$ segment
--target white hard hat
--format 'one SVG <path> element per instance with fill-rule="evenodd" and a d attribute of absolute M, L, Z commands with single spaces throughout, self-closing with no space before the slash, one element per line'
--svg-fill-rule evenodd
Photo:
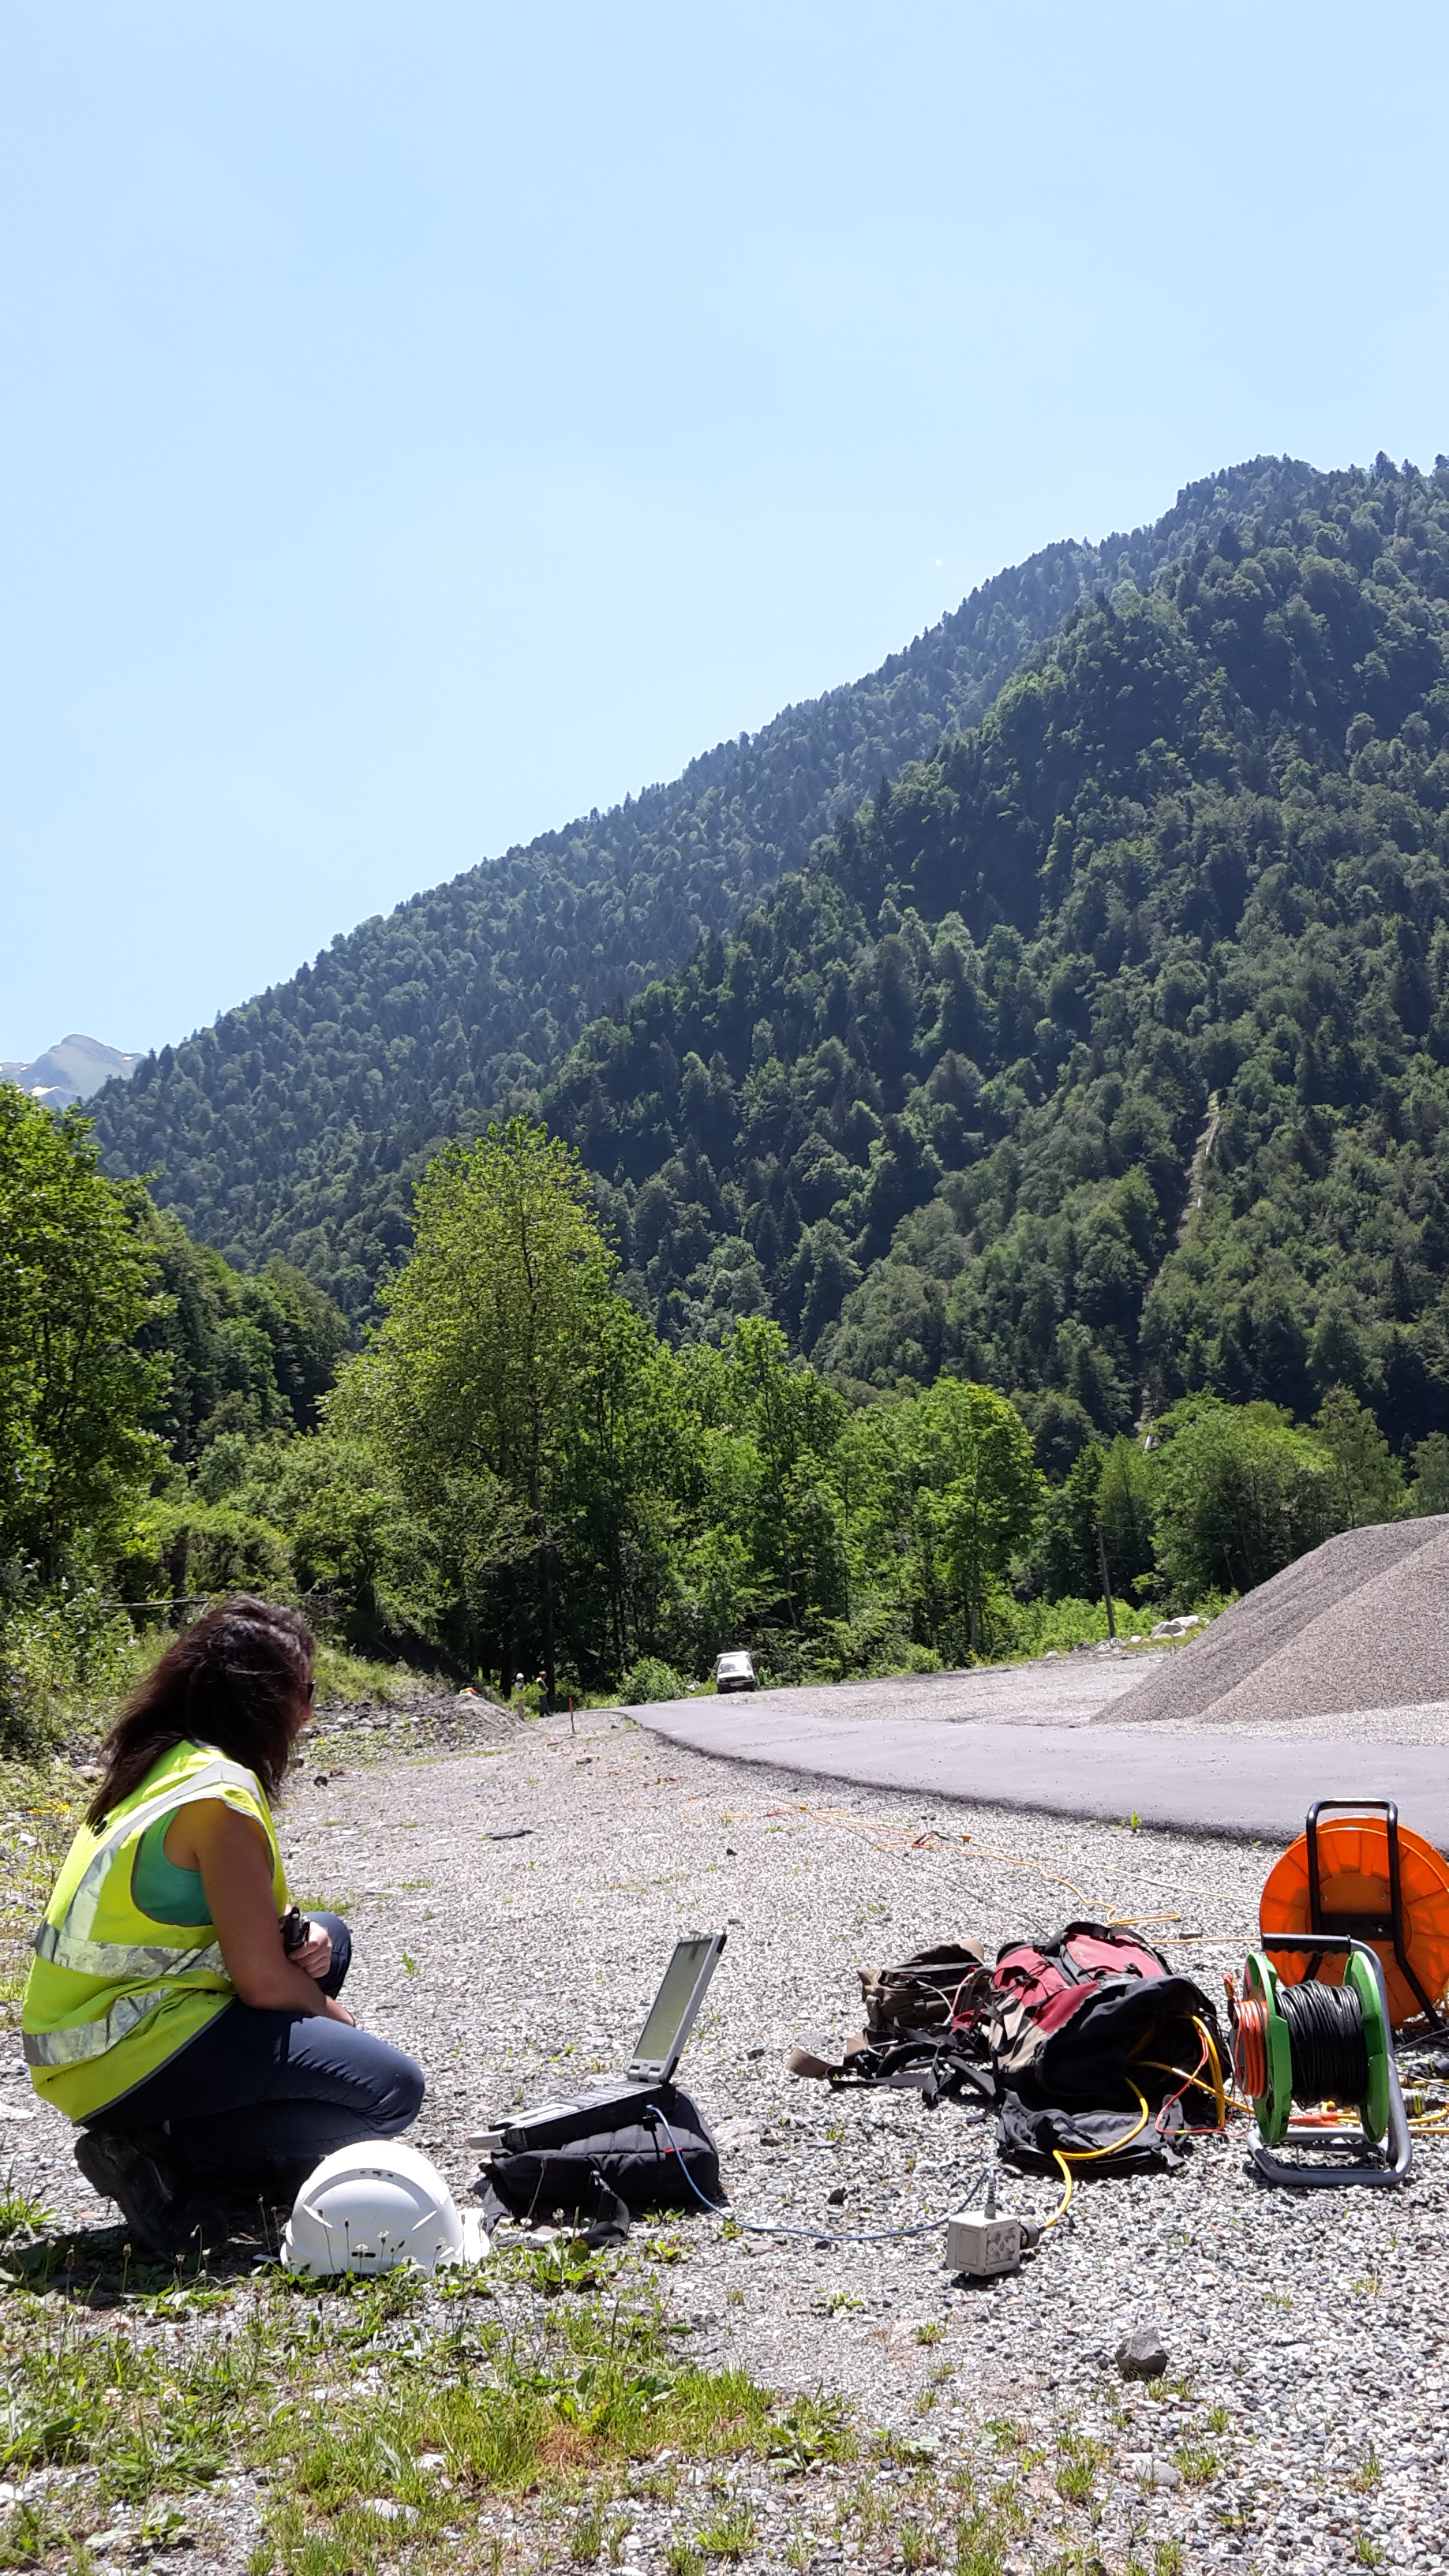
<path fill-rule="evenodd" d="M 313 2274 L 378 2273 L 408 2262 L 429 2271 L 440 2264 L 479 2261 L 489 2250 L 480 2212 L 459 2213 L 443 2176 L 422 2154 L 404 2145 L 370 2140 L 336 2150 L 318 2165 L 298 2193 L 283 2239 L 282 2260 L 288 2270 Z"/>

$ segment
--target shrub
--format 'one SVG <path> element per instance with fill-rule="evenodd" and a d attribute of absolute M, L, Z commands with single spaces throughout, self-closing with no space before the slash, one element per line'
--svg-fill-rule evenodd
<path fill-rule="evenodd" d="M 118 1562 L 121 1590 L 127 1599 L 139 1602 L 208 1598 L 238 1591 L 289 1597 L 293 1586 L 293 1570 L 287 1540 L 277 1528 L 227 1502 L 213 1504 L 190 1500 L 179 1503 L 160 1501 L 147 1505 Z"/>
<path fill-rule="evenodd" d="M 1038 1657 L 1049 1651 L 1066 1652 L 1077 1644 L 1105 1641 L 1108 1635 L 1105 1605 L 1100 1598 L 1094 1601 L 1070 1597 L 1052 1602 L 1032 1601 L 1022 1606 L 1022 1648 L 1025 1653 Z M 1125 1609 L 1118 1611 L 1118 1633 L 1125 1633 L 1140 1622 Z"/>
<path fill-rule="evenodd" d="M 153 1649 L 136 1638 L 129 1618 L 92 1583 L 62 1579 L 57 1585 L 27 1594 L 17 1589 L 0 1601 L 0 1750 L 7 1754 L 32 1753 L 57 1740 L 68 1717 L 99 1721 L 150 1659 Z"/>
<path fill-rule="evenodd" d="M 684 1696 L 689 1686 L 688 1678 L 660 1659 L 646 1656 L 637 1660 L 624 1676 L 619 1693 L 620 1703 L 626 1706 L 641 1705 L 672 1700 Z"/>

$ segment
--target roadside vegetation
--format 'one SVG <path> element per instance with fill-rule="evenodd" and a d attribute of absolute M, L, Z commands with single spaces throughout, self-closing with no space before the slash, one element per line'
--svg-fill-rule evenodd
<path fill-rule="evenodd" d="M 931 1670 L 1085 1645 L 1107 1633 L 1109 1586 L 1119 1634 L 1144 1636 L 1165 1612 L 1211 1612 L 1335 1531 L 1449 1501 L 1449 1437 L 1430 1434 L 1405 1468 L 1352 1388 L 1334 1385 L 1307 1423 L 1262 1400 L 1236 1405 L 1205 1391 L 1179 1398 L 1134 1434 L 1101 1435 L 1065 1393 L 1033 1405 L 951 1372 L 849 1400 L 763 1316 L 739 1316 L 719 1340 L 674 1347 L 638 1311 L 579 1158 L 543 1128 L 519 1120 L 437 1157 L 419 1188 L 415 1251 L 383 1292 L 378 1323 L 356 1352 L 320 1293 L 282 1277 L 240 1283 L 128 1185 L 100 1174 L 84 1119 L 58 1121 L 11 1089 L 0 1092 L 0 1219 L 9 1251 L 0 1280 L 0 1717 L 12 1753 L 91 1736 L 177 1623 L 203 1598 L 246 1587 L 304 1603 L 323 1638 L 322 1697 L 387 1699 L 424 1673 L 451 1689 L 473 1679 L 505 1697 L 651 1700 L 707 1683 L 717 1651 L 747 1643 L 773 1683 Z"/>
<path fill-rule="evenodd" d="M 414 2272 L 317 2284 L 285 2275 L 258 2246 L 246 2267 L 193 2275 L 135 2264 L 119 2230 L 49 2231 L 43 2211 L 0 2202 L 0 2363 L 7 2390 L 0 2463 L 15 2499 L 0 2509 L 0 2569 L 48 2565 L 82 2576 L 123 2553 L 134 2563 L 178 2547 L 258 2576 L 362 2576 L 620 2566 L 644 2516 L 653 2563 L 685 2576 L 753 2557 L 766 2542 L 797 2568 L 845 2542 L 857 2564 L 997 2576 L 1025 2550 L 1063 2572 L 1089 2568 L 1114 2444 L 1065 2417 L 1033 2429 L 993 2419 L 939 2458 L 927 2419 L 954 2365 L 935 2364 L 916 2403 L 920 2436 L 873 2427 L 838 2398 L 778 2394 L 741 2369 L 691 2357 L 692 2325 L 669 2298 L 669 2232 L 639 2230 L 626 2255 L 597 2256 L 563 2241 L 502 2247 L 485 2265 L 427 2279 Z M 1133 2576 L 1172 2569 L 1178 2544 L 1140 2540 L 1120 2563 Z"/>

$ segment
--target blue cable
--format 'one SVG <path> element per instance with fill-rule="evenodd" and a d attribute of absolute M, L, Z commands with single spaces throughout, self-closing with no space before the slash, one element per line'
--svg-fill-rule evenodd
<path fill-rule="evenodd" d="M 803 2228 L 738 2219 L 730 2209 L 707 2199 L 693 2179 L 668 2121 L 657 2105 L 649 2105 L 642 2115 L 646 2124 L 662 2126 L 678 2161 L 680 2171 L 693 2196 L 708 2213 L 730 2218 L 742 2231 L 796 2238 L 822 2243 L 859 2244 L 918 2236 L 941 2226 L 945 2220 L 939 2216 L 911 2226 L 856 2234 L 846 2234 L 821 2228 Z M 969 2175 L 964 2189 L 972 2186 L 985 2168 L 978 2167 Z"/>

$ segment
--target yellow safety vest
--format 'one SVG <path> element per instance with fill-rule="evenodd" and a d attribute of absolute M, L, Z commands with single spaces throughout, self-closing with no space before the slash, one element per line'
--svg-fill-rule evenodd
<path fill-rule="evenodd" d="M 27 1980 L 22 2019 L 24 2052 L 35 2090 L 77 2121 L 130 2091 L 177 2052 L 232 2000 L 235 1993 L 211 1924 L 181 1927 L 161 1925 L 136 1905 L 131 1883 L 143 1836 L 152 1825 L 189 1803 L 217 1798 L 257 1821 L 267 1835 L 279 1918 L 289 1901 L 269 1805 L 257 1776 L 204 1743 L 188 1739 L 165 1754 L 97 1829 L 82 1827 L 72 1843 L 33 1943 L 36 1955 Z"/>

